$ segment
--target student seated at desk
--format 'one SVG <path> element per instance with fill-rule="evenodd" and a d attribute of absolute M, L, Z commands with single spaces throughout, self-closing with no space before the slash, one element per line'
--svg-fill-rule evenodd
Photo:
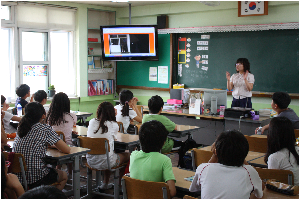
<path fill-rule="evenodd" d="M 34 95 L 34 99 L 37 103 L 38 102 L 44 106 L 47 102 L 47 93 L 43 90 L 38 90 Z M 48 113 L 49 109 L 48 107 L 44 107 L 46 114 Z"/>
<path fill-rule="evenodd" d="M 42 185 L 49 185 L 58 182 L 59 184 L 55 186 L 62 191 L 67 181 L 67 173 L 63 171 L 52 168 L 46 167 L 46 163 L 42 160 L 46 155 L 47 150 L 48 146 L 56 145 L 57 149 L 65 153 L 70 153 L 70 149 L 65 142 L 61 140 L 57 133 L 49 126 L 41 123 L 45 118 L 45 111 L 42 105 L 36 102 L 32 102 L 27 105 L 25 109 L 25 115 L 22 119 L 19 124 L 17 135 L 13 148 L 13 152 L 20 153 L 24 156 L 28 171 L 25 171 L 29 189 Z M 22 181 L 22 177 L 21 173 L 16 173 L 21 183 Z"/>
<path fill-rule="evenodd" d="M 110 150 L 109 155 L 111 167 L 117 166 L 125 162 L 129 161 L 130 154 L 128 152 L 118 153 L 114 153 L 114 142 L 117 138 L 116 134 L 118 133 L 119 127 L 116 121 L 114 106 L 109 102 L 103 102 L 98 106 L 97 113 L 97 117 L 90 120 L 87 133 L 87 137 L 101 138 L 105 138 L 109 140 Z M 93 155 L 87 154 L 86 156 L 88 165 L 95 169 L 102 170 L 108 169 L 106 155 Z M 109 180 L 111 172 L 107 170 L 104 173 L 104 177 L 103 184 L 98 188 L 103 189 L 109 189 L 110 185 L 108 185 Z"/>
<path fill-rule="evenodd" d="M 116 120 L 117 122 L 121 122 L 123 123 L 124 131 L 126 134 L 131 120 L 134 120 L 138 122 L 142 122 L 142 117 L 143 119 L 142 112 L 141 114 L 138 108 L 136 107 L 138 99 L 132 95 L 134 94 L 129 90 L 123 90 L 119 95 L 120 104 L 114 107 L 117 111 Z"/>
<path fill-rule="evenodd" d="M 143 123 L 139 131 L 139 138 L 142 150 L 138 151 L 132 151 L 130 158 L 130 164 L 129 169 L 131 178 L 147 181 L 160 182 L 166 182 L 169 187 L 171 197 L 174 197 L 176 194 L 175 181 L 175 177 L 173 173 L 172 164 L 171 159 L 165 155 L 161 154 L 160 151 L 169 133 L 166 129 L 163 124 L 155 120 Z"/>
<path fill-rule="evenodd" d="M 12 121 L 16 121 L 20 122 L 21 118 L 22 117 L 19 117 L 8 112 L 7 111 L 8 107 L 9 109 L 9 104 L 6 103 L 6 99 L 2 94 L 1 96 L 1 105 L 2 109 L 0 110 L 3 110 L 5 114 L 4 115 L 3 122 L 4 128 L 6 133 L 16 133 L 17 131 L 17 129 L 10 124 L 11 119 Z"/>
<path fill-rule="evenodd" d="M 272 96 L 272 100 L 271 105 L 272 109 L 278 113 L 277 117 L 285 117 L 289 119 L 292 123 L 294 129 L 299 129 L 299 118 L 295 112 L 292 109 L 288 108 L 289 105 L 291 101 L 291 99 L 288 93 L 282 92 L 275 92 Z M 261 128 L 261 134 L 263 134 L 265 130 L 269 129 L 269 124 L 266 125 Z M 255 129 L 255 133 L 256 135 L 259 128 L 259 127 Z"/>
<path fill-rule="evenodd" d="M 17 97 L 15 104 L 15 108 L 17 108 L 17 105 L 19 104 L 23 107 L 21 108 L 25 108 L 25 106 L 29 103 L 26 100 L 27 97 L 30 97 L 30 87 L 26 84 L 21 84 L 20 86 L 16 88 L 16 94 L 18 95 L 18 99 Z M 30 102 L 33 102 L 33 96 L 31 96 Z"/>
<path fill-rule="evenodd" d="M 65 93 L 60 92 L 54 95 L 52 102 L 49 109 L 49 112 L 47 113 L 46 122 L 48 124 L 52 127 L 54 131 L 60 131 L 64 133 L 65 137 L 65 142 L 69 145 L 73 145 L 72 140 L 72 135 L 73 125 L 76 125 L 77 119 L 77 118 L 76 114 L 72 113 L 70 113 L 70 101 L 68 97 Z"/>
<path fill-rule="evenodd" d="M 295 136 L 293 127 L 291 121 L 285 117 L 276 117 L 271 120 L 267 137 L 268 141 L 268 147 L 267 152 L 264 159 L 267 164 L 269 169 L 276 169 L 291 170 L 294 174 L 294 184 L 299 186 L 299 147 L 295 145 Z"/>
<path fill-rule="evenodd" d="M 143 123 L 148 122 L 146 121 L 156 120 L 162 123 L 170 134 L 173 130 L 177 130 L 177 125 L 165 116 L 159 114 L 162 112 L 162 111 L 164 103 L 162 98 L 160 96 L 156 95 L 154 96 L 153 96 L 148 100 L 149 114 L 144 115 L 142 122 Z M 171 151 L 174 146 L 174 142 L 176 142 L 176 147 L 179 146 L 181 146 L 181 142 L 175 141 L 171 138 L 167 137 L 167 138 L 161 150 L 161 153 L 167 153 Z"/>
<path fill-rule="evenodd" d="M 14 174 L 10 173 L 8 173 L 8 167 L 9 167 L 11 163 L 10 162 L 5 160 L 5 157 L 3 153 L 1 153 L 1 199 L 9 198 L 10 199 L 15 199 L 24 194 L 24 189 L 22 185 L 19 181 L 18 177 Z"/>
<path fill-rule="evenodd" d="M 212 150 L 213 154 L 208 163 L 203 163 L 199 165 L 196 171 L 195 176 L 190 187 L 189 191 L 194 192 L 201 190 L 201 199 L 211 199 L 215 198 L 222 199 L 249 199 L 251 193 L 254 192 L 255 196 L 259 198 L 263 197 L 262 182 L 256 170 L 245 161 L 247 155 L 249 150 L 249 145 L 247 140 L 242 133 L 235 130 L 232 131 L 225 131 L 220 134 L 212 146 Z"/>

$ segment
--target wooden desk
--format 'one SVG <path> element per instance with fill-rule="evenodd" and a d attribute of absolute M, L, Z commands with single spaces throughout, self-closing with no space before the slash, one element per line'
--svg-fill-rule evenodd
<path fill-rule="evenodd" d="M 197 126 L 183 125 L 178 125 L 177 123 L 177 130 L 174 130 L 167 136 L 181 138 L 187 136 L 185 135 L 190 135 L 192 131 L 196 131 L 200 129 L 201 128 Z"/>
<path fill-rule="evenodd" d="M 73 111 L 69 111 L 72 113 L 76 114 L 77 118 L 77 120 L 79 120 L 78 124 L 81 125 L 85 124 L 87 117 L 91 117 L 90 116 L 94 114 L 92 113 L 87 112 Z"/>
<path fill-rule="evenodd" d="M 126 134 L 119 132 L 117 134 L 117 139 L 114 143 L 115 145 L 115 149 L 120 149 L 133 150 L 129 147 L 136 145 L 139 145 L 139 137 L 138 135 Z M 83 136 L 87 136 L 87 132 L 88 128 L 81 126 L 75 126 L 77 127 L 73 127 L 73 131 L 79 132 L 78 133 L 78 135 Z"/>
<path fill-rule="evenodd" d="M 177 188 L 184 191 L 188 191 L 190 186 L 192 182 L 188 181 L 187 182 L 184 178 L 190 177 L 195 175 L 195 173 L 194 171 L 190 171 L 188 170 L 182 169 L 175 167 L 173 167 L 173 171 L 176 181 L 175 185 L 176 187 Z"/>
<path fill-rule="evenodd" d="M 268 166 L 264 161 L 264 155 L 260 157 L 257 157 L 257 158 L 250 160 L 252 161 L 248 161 L 249 164 L 256 167 L 264 168 L 268 168 Z"/>
<path fill-rule="evenodd" d="M 224 117 L 215 116 L 211 115 L 203 115 L 189 114 L 189 109 L 184 109 L 181 108 L 177 109 L 173 109 L 163 110 L 161 114 L 164 115 L 176 124 L 195 126 L 201 127 L 201 131 L 200 129 L 193 131 L 192 136 L 193 134 L 193 139 L 199 144 L 210 145 L 214 142 L 218 135 L 223 131 L 224 131 L 224 121 L 225 123 Z M 144 113 L 148 113 L 149 111 L 148 107 L 144 105 Z M 182 138 L 182 140 L 185 140 L 189 137 L 185 136 L 187 137 Z"/>
<path fill-rule="evenodd" d="M 57 165 L 58 164 L 62 161 L 68 161 L 68 160 L 73 163 L 73 187 L 74 199 L 79 199 L 80 197 L 80 175 L 79 160 L 80 156 L 84 155 L 85 154 L 90 151 L 90 149 L 78 147 L 71 147 L 70 146 L 71 150 L 70 154 L 65 154 L 56 149 L 54 149 L 48 148 L 47 151 L 46 155 L 48 159 L 54 160 L 57 161 Z"/>
<path fill-rule="evenodd" d="M 250 137 L 254 137 L 263 138 L 267 138 L 267 135 L 265 134 L 261 135 L 253 134 L 255 135 L 250 135 Z"/>

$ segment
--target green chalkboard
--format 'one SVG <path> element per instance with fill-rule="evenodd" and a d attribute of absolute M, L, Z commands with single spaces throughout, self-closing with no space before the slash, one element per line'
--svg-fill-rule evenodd
<path fill-rule="evenodd" d="M 170 34 L 158 34 L 158 45 L 159 61 L 117 61 L 117 85 L 134 86 L 152 87 L 161 88 L 169 88 L 170 74 L 168 74 L 168 84 L 157 83 L 159 81 L 149 81 L 149 67 L 168 66 L 168 72 L 170 73 Z"/>
<path fill-rule="evenodd" d="M 254 74 L 255 80 L 253 91 L 269 92 L 284 91 L 291 93 L 299 93 L 299 30 L 270 30 L 266 31 L 232 32 L 209 33 L 199 34 L 201 33 L 180 34 L 176 34 L 175 39 L 174 51 L 176 55 L 173 74 L 173 83 L 184 83 L 187 88 L 215 88 L 226 89 L 226 70 L 231 74 L 236 73 L 235 68 L 235 63 L 238 58 L 248 58 L 250 65 L 250 72 Z M 200 55 L 204 63 L 200 63 L 198 68 L 196 64 L 195 55 Z M 182 48 L 181 42 L 186 39 L 187 46 L 185 50 L 178 50 L 178 47 Z M 186 55 L 186 62 L 182 64 L 182 54 Z M 204 38 L 209 35 L 209 39 Z"/>

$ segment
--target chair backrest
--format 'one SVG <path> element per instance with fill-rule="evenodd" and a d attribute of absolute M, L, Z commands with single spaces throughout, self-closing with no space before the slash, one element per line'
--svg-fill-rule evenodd
<path fill-rule="evenodd" d="M 136 105 L 137 109 L 139 110 L 142 115 L 143 115 L 143 105 Z"/>
<path fill-rule="evenodd" d="M 136 124 L 135 127 L 135 135 L 136 135 L 140 134 L 138 132 L 142 124 Z"/>
<path fill-rule="evenodd" d="M 294 129 L 295 137 L 296 138 L 300 137 L 299 136 L 299 129 Z"/>
<path fill-rule="evenodd" d="M 14 153 L 13 162 L 12 160 L 11 167 L 11 173 L 21 173 L 23 178 L 23 185 L 26 192 L 28 188 L 25 172 L 26 170 L 27 172 L 27 168 L 23 154 L 19 153 Z M 7 160 L 8 160 L 9 153 L 3 151 L 3 153 L 6 161 Z"/>
<path fill-rule="evenodd" d="M 267 138 L 257 137 L 252 137 L 245 135 L 245 137 L 247 140 L 249 144 L 249 151 L 251 151 L 265 153 L 267 152 L 268 145 L 267 140 Z"/>
<path fill-rule="evenodd" d="M 108 151 L 110 151 L 109 140 L 108 140 L 105 138 L 95 138 L 80 136 L 78 136 L 79 144 L 80 147 L 91 149 L 91 151 L 87 153 L 90 154 L 94 155 L 97 154 L 106 154 L 105 142 L 107 143 L 108 147 Z"/>
<path fill-rule="evenodd" d="M 213 154 L 213 152 L 205 150 L 197 149 L 198 148 L 193 148 L 191 152 L 192 158 L 192 163 L 194 172 L 198 166 L 203 163 L 207 163 L 209 161 Z"/>
<path fill-rule="evenodd" d="M 64 141 L 65 141 L 65 137 L 64 133 L 60 131 L 56 131 L 56 132 L 60 138 Z"/>
<path fill-rule="evenodd" d="M 123 198 L 134 199 L 157 199 L 170 198 L 170 192 L 169 187 L 166 183 L 162 182 L 158 182 L 146 181 L 135 179 L 126 176 L 122 176 L 122 180 Z"/>
<path fill-rule="evenodd" d="M 259 175 L 262 180 L 267 179 L 275 179 L 283 183 L 290 184 L 290 185 L 294 185 L 294 176 L 293 172 L 289 170 L 271 169 L 255 167 L 255 168 Z"/>
<path fill-rule="evenodd" d="M 124 127 L 122 122 L 117 122 L 119 126 L 119 132 L 124 133 Z"/>

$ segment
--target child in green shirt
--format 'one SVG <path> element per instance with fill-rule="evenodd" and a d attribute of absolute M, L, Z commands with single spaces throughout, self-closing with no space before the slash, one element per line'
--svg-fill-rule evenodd
<path fill-rule="evenodd" d="M 162 112 L 162 111 L 164 103 L 162 98 L 160 96 L 156 95 L 154 96 L 153 96 L 148 100 L 149 114 L 144 115 L 142 122 L 143 123 L 153 120 L 156 120 L 162 123 L 170 134 L 173 130 L 177 130 L 177 125 L 165 116 L 159 114 Z M 161 150 L 161 153 L 166 153 L 171 151 L 174 145 L 174 140 L 171 138 L 169 138 L 167 137 L 166 141 Z"/>
<path fill-rule="evenodd" d="M 175 177 L 173 173 L 172 164 L 171 159 L 165 155 L 159 153 L 169 133 L 166 129 L 163 124 L 155 120 L 143 123 L 139 131 L 139 138 L 142 150 L 138 151 L 133 151 L 130 156 L 130 165 L 129 169 L 131 178 L 147 181 L 160 182 L 166 182 L 169 187 L 171 197 L 174 197 L 176 194 L 175 181 Z"/>

